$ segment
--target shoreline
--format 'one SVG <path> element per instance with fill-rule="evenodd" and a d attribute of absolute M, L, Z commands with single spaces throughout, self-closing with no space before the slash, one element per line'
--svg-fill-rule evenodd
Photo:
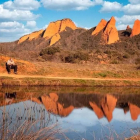
<path fill-rule="evenodd" d="M 0 86 L 60 86 L 83 87 L 99 87 L 97 86 L 104 87 L 112 87 L 112 86 L 116 87 L 120 87 L 133 86 L 140 87 L 140 79 L 127 78 L 123 79 L 115 78 L 85 78 L 67 77 L 56 77 L 40 76 L 20 75 L 2 75 L 4 76 L 0 76 Z"/>

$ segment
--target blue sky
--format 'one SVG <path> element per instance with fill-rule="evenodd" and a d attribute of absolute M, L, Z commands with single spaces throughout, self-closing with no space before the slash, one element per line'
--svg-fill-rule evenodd
<path fill-rule="evenodd" d="M 6 42 L 13 41 L 18 39 L 22 36 L 37 30 L 44 29 L 46 28 L 51 21 L 54 21 L 65 18 L 70 18 L 78 27 L 89 28 L 96 26 L 100 21 L 102 19 L 104 19 L 109 20 L 113 15 L 116 19 L 116 27 L 119 29 L 125 29 L 127 25 L 131 25 L 129 26 L 133 27 L 134 22 L 136 19 L 140 19 L 140 0 L 85 0 L 1 0 L 0 3 L 0 42 Z"/>

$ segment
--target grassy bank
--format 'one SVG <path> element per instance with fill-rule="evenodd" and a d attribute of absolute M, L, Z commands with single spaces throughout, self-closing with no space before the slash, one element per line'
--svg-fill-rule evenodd
<path fill-rule="evenodd" d="M 0 77 L 0 85 L 3 86 L 87 86 L 91 87 L 98 86 L 131 86 L 136 86 L 140 87 L 140 80 L 136 79 L 109 79 L 89 78 L 90 79 L 83 78 L 79 79 L 73 78 L 63 78 L 58 77 L 58 78 L 36 77 L 24 77 L 20 78 L 10 77 L 2 76 L 4 77 Z"/>

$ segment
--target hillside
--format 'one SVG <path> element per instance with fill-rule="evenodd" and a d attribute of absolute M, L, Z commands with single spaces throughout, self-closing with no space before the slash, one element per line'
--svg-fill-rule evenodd
<path fill-rule="evenodd" d="M 118 32 L 115 26 L 116 21 L 113 16 L 109 21 L 101 20 L 97 26 L 92 28 L 88 30 L 81 28 L 77 27 L 70 19 L 65 19 L 59 20 L 55 22 L 51 22 L 48 27 L 44 30 L 37 31 L 22 37 L 18 40 L 14 42 L 6 43 L 0 43 L 0 52 L 1 54 L 24 60 L 38 62 L 42 62 L 49 61 L 53 62 L 72 63 L 83 63 L 106 64 L 140 64 L 140 37 L 139 32 L 135 32 L 137 26 L 140 21 L 138 20 L 134 23 L 134 27 L 132 30 L 129 26 L 125 29 Z"/>

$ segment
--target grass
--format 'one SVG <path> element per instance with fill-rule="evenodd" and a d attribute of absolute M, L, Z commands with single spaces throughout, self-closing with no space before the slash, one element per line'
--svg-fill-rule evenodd
<path fill-rule="evenodd" d="M 40 139 L 48 139 L 50 140 L 58 138 L 56 137 L 54 138 L 55 134 L 63 135 L 64 130 L 56 130 L 57 124 L 52 125 L 48 126 L 44 126 L 43 127 L 42 122 L 47 124 L 48 121 L 44 121 L 43 116 L 44 113 L 38 110 L 44 110 L 43 106 L 39 106 L 35 111 L 36 111 L 34 114 L 34 105 L 30 106 L 29 104 L 25 103 L 23 108 L 24 112 L 20 111 L 22 110 L 21 105 L 20 105 L 13 103 L 17 106 L 16 107 L 14 114 L 18 114 L 13 118 L 12 119 L 12 125 L 11 123 L 11 119 L 12 115 L 9 115 L 7 111 L 11 111 L 13 115 L 13 113 L 11 109 L 15 110 L 13 105 L 10 109 L 9 107 L 11 106 L 6 106 L 9 108 L 5 109 L 5 111 L 3 107 L 3 112 L 0 112 L 0 115 L 3 114 L 0 121 L 0 132 L 3 134 L 0 139 L 23 140 L 29 139 L 33 140 Z M 133 97 L 135 101 L 137 99 L 139 102 L 139 98 L 137 98 L 136 94 L 139 94 L 140 89 L 138 88 L 92 88 L 86 89 L 82 87 L 83 88 L 79 88 L 75 87 L 72 91 L 72 87 L 69 88 L 61 87 L 49 87 L 50 89 L 42 87 L 28 87 L 30 88 L 24 87 L 9 87 L 7 88 L 5 87 L 1 89 L 0 90 L 3 94 L 7 91 L 18 91 L 17 96 L 19 97 L 17 98 L 25 97 L 19 101 L 18 99 L 18 102 L 31 100 L 30 99 L 33 97 L 38 97 L 44 95 L 49 95 L 45 93 L 58 93 L 60 99 L 63 101 L 64 98 L 68 99 L 68 101 L 72 101 L 74 103 L 75 101 L 82 105 L 82 107 L 87 104 L 84 104 L 85 100 L 89 101 L 90 100 L 95 99 L 93 100 L 98 100 L 95 98 L 98 94 L 99 95 L 99 99 L 101 99 L 108 93 L 110 93 L 122 101 L 122 99 L 126 102 L 131 102 Z M 107 128 L 103 126 L 105 130 L 108 129 L 109 133 L 107 134 L 101 134 L 101 136 L 103 140 L 107 139 L 109 140 L 116 139 L 120 140 L 125 136 L 123 133 L 120 135 L 115 132 L 116 131 L 111 128 Z M 95 132 L 93 139 L 97 140 L 99 138 L 96 138 L 96 134 Z M 80 99 L 82 100 L 78 100 L 80 96 L 81 96 L 85 97 Z M 37 119 L 35 114 L 39 114 L 39 119 L 37 116 Z M 126 95 L 128 95 L 129 96 L 129 101 L 128 99 Z M 47 113 L 46 115 L 45 114 L 46 118 L 48 117 Z M 25 122 L 23 119 L 26 117 L 26 118 Z M 136 136 L 137 133 L 132 134 Z M 37 91 L 40 94 L 36 94 Z M 41 124 L 41 128 L 38 130 L 40 126 Z M 76 92 L 78 94 L 73 94 Z M 95 94 L 90 94 L 91 92 Z M 79 93 L 84 93 L 83 95 Z M 131 93 L 130 96 L 129 95 L 127 94 Z M 65 139 L 69 140 L 67 139 L 65 135 Z M 63 104 L 64 102 L 60 102 Z M 49 119 L 47 120 L 51 120 L 53 119 Z M 38 127 L 38 123 L 40 124 Z M 29 96 L 29 98 L 26 97 Z M 82 96 L 85 95 L 87 96 Z"/>
<path fill-rule="evenodd" d="M 59 128 L 57 123 L 52 123 L 49 112 L 45 112 L 43 105 L 42 107 L 35 104 L 33 106 L 29 104 L 24 103 L 24 105 L 20 106 L 20 105 L 9 107 L 11 106 L 5 106 L 1 107 L 0 111 L 2 115 L 1 114 L 0 127 L 0 139 L 3 140 L 39 140 L 37 139 L 46 140 L 56 140 L 56 137 L 54 136 L 58 135 L 63 136 L 63 131 Z"/>
<path fill-rule="evenodd" d="M 136 86 L 140 87 L 140 81 L 138 80 L 134 81 L 130 79 L 126 80 L 121 79 L 115 80 L 116 79 L 111 80 L 111 79 L 106 80 L 100 79 L 78 79 L 74 78 L 70 79 L 52 78 L 40 78 L 38 77 L 34 78 L 30 77 L 20 78 L 9 78 L 5 77 L 7 78 L 1 78 L 0 85 L 3 86 L 71 86 L 75 87 L 77 86 L 94 87 L 101 86 L 99 87 L 112 86 Z"/>

